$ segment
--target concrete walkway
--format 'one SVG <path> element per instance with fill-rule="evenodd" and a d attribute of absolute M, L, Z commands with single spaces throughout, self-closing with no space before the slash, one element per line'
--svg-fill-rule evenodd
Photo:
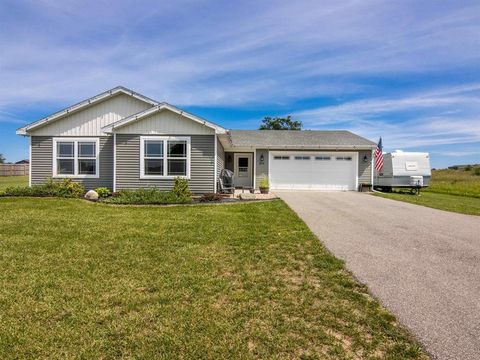
<path fill-rule="evenodd" d="M 410 329 L 433 357 L 440 359 L 480 359 L 480 217 L 447 212 L 359 193 L 349 192 L 276 192 L 307 224 L 332 253 L 346 261 L 346 266 L 362 282 L 368 285 L 371 292 L 389 309 L 396 315 L 400 322 Z"/>

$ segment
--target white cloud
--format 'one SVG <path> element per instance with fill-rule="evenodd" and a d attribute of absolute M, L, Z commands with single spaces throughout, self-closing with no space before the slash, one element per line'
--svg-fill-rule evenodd
<path fill-rule="evenodd" d="M 480 152 L 476 151 L 442 151 L 437 153 L 438 155 L 450 157 L 457 157 L 474 156 L 478 156 Z"/>
<path fill-rule="evenodd" d="M 119 1 L 113 6 L 107 1 L 45 1 L 23 4 L 23 19 L 7 18 L 11 12 L 1 12 L 0 19 L 3 29 L 0 38 L 2 53 L 0 60 L 0 97 L 4 103 L 15 104 L 55 100 L 70 103 L 119 84 L 123 84 L 153 97 L 181 105 L 229 105 L 283 103 L 308 97 L 325 96 L 344 96 L 363 88 L 362 79 L 366 76 L 416 74 L 476 64 L 480 56 L 478 51 L 480 24 L 478 3 L 437 7 L 437 2 L 325 1 L 228 2 L 222 5 L 217 2 L 147 2 Z"/>
<path fill-rule="evenodd" d="M 384 146 L 389 150 L 414 148 L 454 144 L 462 144 L 480 142 L 480 83 L 473 83 L 461 86 L 435 89 L 423 92 L 417 92 L 396 98 L 378 98 L 346 102 L 338 105 L 317 108 L 295 113 L 295 117 L 303 121 L 304 125 L 309 128 L 340 127 L 347 125 L 348 129 L 375 140 L 382 136 L 384 140 Z"/>

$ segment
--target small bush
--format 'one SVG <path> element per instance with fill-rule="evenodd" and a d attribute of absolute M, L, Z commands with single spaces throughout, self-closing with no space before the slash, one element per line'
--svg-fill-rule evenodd
<path fill-rule="evenodd" d="M 192 196 L 192 192 L 190 191 L 189 186 L 188 179 L 180 178 L 181 177 L 176 177 L 174 186 L 172 190 L 173 193 L 180 197 L 190 197 Z"/>
<path fill-rule="evenodd" d="M 67 178 L 58 183 L 53 182 L 53 180 L 51 180 L 52 185 L 53 184 L 57 184 L 58 186 L 58 192 L 61 197 L 81 197 L 85 192 L 83 185 L 80 183 L 72 181 L 73 180 L 69 178 Z"/>
<path fill-rule="evenodd" d="M 176 204 L 189 203 L 193 200 L 191 196 L 179 195 L 173 192 L 164 192 L 157 189 L 139 189 L 135 190 L 124 190 L 117 192 L 111 197 L 102 199 L 103 202 L 114 204 L 132 204 L 136 205 L 147 204 Z"/>
<path fill-rule="evenodd" d="M 469 165 L 465 167 L 464 170 L 467 171 L 471 171 L 472 169 L 473 168 Z"/>
<path fill-rule="evenodd" d="M 474 175 L 476 176 L 480 176 L 480 167 L 475 167 L 474 171 L 473 172 Z"/>
<path fill-rule="evenodd" d="M 223 198 L 220 194 L 216 193 L 204 193 L 200 199 L 198 200 L 201 202 L 217 202 L 222 200 Z"/>
<path fill-rule="evenodd" d="M 268 189 L 269 187 L 269 182 L 268 177 L 264 174 L 262 174 L 259 184 L 259 188 L 264 189 Z"/>
<path fill-rule="evenodd" d="M 96 188 L 95 190 L 98 194 L 100 198 L 104 198 L 108 197 L 112 194 L 110 190 L 108 188 L 104 187 L 98 187 L 100 188 Z"/>
<path fill-rule="evenodd" d="M 76 198 L 81 197 L 85 192 L 82 184 L 74 182 L 69 177 L 60 181 L 54 181 L 53 179 L 49 179 L 45 184 L 35 185 L 28 187 L 7 187 L 1 196 L 21 196 L 44 197 L 53 197 Z"/>

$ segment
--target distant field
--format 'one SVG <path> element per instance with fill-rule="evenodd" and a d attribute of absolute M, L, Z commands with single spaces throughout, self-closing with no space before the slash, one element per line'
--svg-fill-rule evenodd
<path fill-rule="evenodd" d="M 397 190 L 391 193 L 376 193 L 376 195 L 386 197 L 390 199 L 402 201 L 448 211 L 474 215 L 480 215 L 480 175 L 476 175 L 473 169 L 469 171 L 461 170 L 433 170 L 429 188 L 422 190 L 420 196 L 413 195 L 404 191 Z"/>
<path fill-rule="evenodd" d="M 461 170 L 449 170 L 433 170 L 431 182 L 429 187 L 426 191 L 430 192 L 446 194 L 480 198 L 480 175 L 475 175 L 475 171 L 473 169 L 469 171 Z"/>
<path fill-rule="evenodd" d="M 13 186 L 27 186 L 28 184 L 28 176 L 7 176 L 5 177 L 0 177 L 0 190 L 3 190 L 8 187 Z"/>

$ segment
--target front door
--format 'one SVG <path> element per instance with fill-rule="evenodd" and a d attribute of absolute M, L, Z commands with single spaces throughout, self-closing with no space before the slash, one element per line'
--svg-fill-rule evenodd
<path fill-rule="evenodd" d="M 253 185 L 252 176 L 253 166 L 253 154 L 249 153 L 242 154 L 237 152 L 234 156 L 234 187 L 242 187 L 240 186 L 248 187 L 252 187 Z"/>

